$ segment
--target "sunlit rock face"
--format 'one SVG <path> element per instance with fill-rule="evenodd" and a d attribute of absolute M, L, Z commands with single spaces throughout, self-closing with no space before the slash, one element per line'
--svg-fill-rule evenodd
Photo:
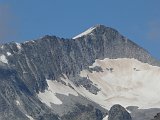
<path fill-rule="evenodd" d="M 0 45 L 0 82 L 1 80 L 0 89 L 0 119 L 5 120 L 22 119 L 26 120 L 30 119 L 41 120 L 78 120 L 76 119 L 85 120 L 102 120 L 108 113 L 108 111 L 113 104 L 120 104 L 125 107 L 132 106 L 137 106 L 141 109 L 155 108 L 160 106 L 158 94 L 160 92 L 159 87 L 160 74 L 159 62 L 154 59 L 148 52 L 122 35 L 114 29 L 101 25 L 97 25 L 71 39 L 65 39 L 54 36 L 45 36 L 39 39 L 25 42 L 26 43 L 9 43 Z M 136 118 L 135 110 L 130 113 Z M 155 110 L 152 114 L 156 115 Z"/>

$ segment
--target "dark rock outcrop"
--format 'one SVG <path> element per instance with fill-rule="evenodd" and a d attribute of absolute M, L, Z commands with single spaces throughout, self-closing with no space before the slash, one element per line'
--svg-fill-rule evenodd
<path fill-rule="evenodd" d="M 63 116 L 62 115 L 62 120 L 102 120 L 103 118 L 103 114 L 99 109 L 95 109 L 92 105 L 84 106 L 85 105 L 76 104 L 76 107 L 73 109 L 75 109 L 74 111 Z"/>
<path fill-rule="evenodd" d="M 110 110 L 109 111 L 108 120 L 132 120 L 131 116 L 130 115 L 126 110 L 125 108 L 120 105 L 117 104 L 117 105 L 112 106 Z"/>
<path fill-rule="evenodd" d="M 158 114 L 157 115 L 153 117 L 155 118 L 151 120 L 160 120 L 160 113 L 156 113 Z"/>

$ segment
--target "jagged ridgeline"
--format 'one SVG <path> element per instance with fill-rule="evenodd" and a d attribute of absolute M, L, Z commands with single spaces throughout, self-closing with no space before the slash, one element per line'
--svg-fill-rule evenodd
<path fill-rule="evenodd" d="M 116 104 L 117 101 L 109 99 L 114 97 L 117 98 L 117 94 L 112 94 L 119 91 L 123 94 L 127 92 L 121 88 L 130 90 L 126 84 L 132 75 L 139 76 L 140 71 L 142 77 L 145 73 L 144 70 L 152 70 L 152 66 L 157 73 L 157 74 L 152 76 L 158 80 L 160 76 L 157 76 L 159 72 L 159 61 L 155 60 L 148 52 L 130 40 L 123 36 L 117 30 L 101 25 L 97 25 L 72 39 L 65 39 L 54 36 L 45 36 L 42 38 L 22 43 L 8 43 L 0 46 L 0 97 L 0 120 L 26 120 L 30 119 L 41 120 L 98 120 L 107 119 L 108 111 L 112 105 Z M 128 74 L 128 77 L 123 85 L 117 85 L 116 87 L 112 83 L 114 77 L 122 82 L 125 78 L 117 77 L 117 69 L 121 75 L 121 68 L 124 73 L 131 70 L 133 73 Z M 151 118 L 158 113 L 156 109 L 151 115 L 147 116 L 147 118 Z M 127 101 L 127 106 L 140 105 L 131 101 L 131 104 Z M 133 111 L 133 119 L 137 117 Z M 117 86 L 121 86 L 119 90 L 117 90 Z M 137 81 L 141 80 L 138 76 Z M 103 79 L 99 76 L 105 76 Z M 147 85 L 144 89 L 148 89 Z M 143 115 L 144 110 L 141 110 Z M 142 67 L 137 67 L 139 65 Z M 149 99 L 148 101 L 153 101 Z"/>

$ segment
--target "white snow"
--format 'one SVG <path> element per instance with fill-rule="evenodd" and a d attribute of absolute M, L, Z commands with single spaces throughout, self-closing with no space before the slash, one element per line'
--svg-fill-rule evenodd
<path fill-rule="evenodd" d="M 127 112 L 130 113 L 131 113 L 131 111 L 126 109 Z"/>
<path fill-rule="evenodd" d="M 7 55 L 10 56 L 12 54 L 9 52 L 7 52 Z"/>
<path fill-rule="evenodd" d="M 21 48 L 21 44 L 20 43 L 16 43 L 18 49 L 20 50 Z"/>
<path fill-rule="evenodd" d="M 107 116 L 102 119 L 104 120 L 108 120 L 108 114 Z"/>
<path fill-rule="evenodd" d="M 27 43 L 31 41 L 26 41 L 23 43 Z"/>
<path fill-rule="evenodd" d="M 29 40 L 31 41 L 26 41 L 23 43 L 29 43 L 30 42 L 34 43 L 36 41 L 33 40 Z"/>
<path fill-rule="evenodd" d="M 120 104 L 125 107 L 130 106 L 138 106 L 141 108 L 160 108 L 160 95 L 159 97 L 160 89 L 160 67 L 153 66 L 145 63 L 143 63 L 135 59 L 129 59 L 125 58 L 117 59 L 107 59 L 107 58 L 103 60 L 96 60 L 92 67 L 96 66 L 100 66 L 103 70 L 105 72 L 95 72 L 95 71 L 91 73 L 87 70 L 82 70 L 80 74 L 83 78 L 88 76 L 91 81 L 95 84 L 97 84 L 98 88 L 102 90 L 96 95 L 93 94 L 86 90 L 85 88 L 81 87 L 79 88 L 79 92 L 83 95 L 99 104 L 105 108 L 109 109 L 112 105 L 116 104 Z M 106 68 L 113 68 L 113 72 L 106 70 Z"/>
<path fill-rule="evenodd" d="M 49 106 L 50 107 L 51 107 L 51 103 L 58 104 L 62 104 L 62 101 L 56 97 L 56 94 L 54 92 L 47 90 L 43 93 L 39 93 L 38 96 L 40 98 L 41 102 L 42 102 Z"/>
<path fill-rule="evenodd" d="M 63 102 L 55 95 L 58 94 L 63 94 L 67 96 L 70 94 L 77 96 L 78 96 L 78 93 L 68 86 L 64 85 L 61 83 L 56 81 L 48 80 L 47 79 L 48 89 L 47 91 L 46 89 L 44 93 L 39 93 L 38 96 L 40 98 L 41 102 L 45 103 L 46 104 L 50 107 L 51 107 L 51 103 L 56 104 L 63 104 Z"/>
<path fill-rule="evenodd" d="M 84 32 L 72 38 L 74 39 L 78 38 L 91 33 L 96 27 L 92 27 L 90 28 Z"/>
<path fill-rule="evenodd" d="M 19 105 L 20 105 L 20 103 L 17 99 L 16 101 L 16 104 Z"/>
<path fill-rule="evenodd" d="M 4 49 L 4 46 L 2 44 L 1 49 Z"/>
<path fill-rule="evenodd" d="M 67 85 L 62 85 L 64 84 L 55 81 L 47 80 L 48 85 L 48 89 L 47 91 L 46 89 L 44 93 L 39 93 L 38 96 L 41 101 L 51 107 L 51 103 L 58 104 L 63 104 L 63 102 L 55 95 L 58 94 L 63 94 L 67 96 L 70 94 L 77 96 L 80 94 L 85 97 L 97 103 L 103 107 L 109 110 L 111 106 L 115 104 L 120 104 L 125 107 L 130 106 L 138 106 L 138 107 L 143 109 L 154 108 L 160 108 L 160 95 L 159 97 L 160 89 L 160 67 L 153 66 L 146 63 L 143 63 L 135 59 L 120 58 L 118 59 L 111 59 L 105 58 L 107 59 L 101 60 L 97 59 L 93 65 L 89 67 L 91 68 L 96 66 L 100 66 L 103 70 L 103 72 L 99 72 L 93 71 L 92 73 L 87 70 L 84 70 L 80 72 L 80 76 L 83 77 L 88 77 L 100 90 L 97 95 L 93 94 L 84 88 L 83 86 L 77 87 L 64 75 L 64 78 L 61 78 L 61 80 L 65 81 Z M 74 89 L 70 88 L 68 85 L 69 83 Z M 107 70 L 113 67 L 113 71 Z M 103 119 L 107 120 L 107 118 Z"/>
<path fill-rule="evenodd" d="M 30 120 L 34 120 L 32 117 L 26 114 L 25 114 Z"/>
<path fill-rule="evenodd" d="M 0 61 L 4 63 L 8 64 L 8 60 L 7 60 L 5 55 L 0 55 Z"/>

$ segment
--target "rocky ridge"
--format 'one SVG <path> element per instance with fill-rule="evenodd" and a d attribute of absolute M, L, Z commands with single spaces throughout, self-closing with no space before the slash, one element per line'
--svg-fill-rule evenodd
<path fill-rule="evenodd" d="M 108 111 L 96 103 L 88 99 L 82 95 L 74 96 L 70 95 L 68 96 L 57 94 L 63 101 L 63 105 L 58 105 L 52 104 L 51 108 L 45 104 L 41 102 L 37 95 L 37 94 L 45 92 L 48 88 L 47 80 L 57 81 L 57 82 L 68 86 L 72 89 L 75 89 L 74 86 L 78 87 L 82 86 L 92 94 L 96 95 L 100 90 L 97 86 L 92 83 L 87 77 L 82 77 L 79 75 L 82 70 L 87 69 L 93 71 L 102 71 L 98 68 L 90 69 L 89 66 L 93 64 L 96 59 L 101 59 L 108 58 L 112 59 L 121 58 L 134 58 L 144 63 L 147 63 L 156 66 L 160 66 L 159 62 L 154 59 L 148 52 L 134 43 L 130 40 L 120 34 L 117 30 L 101 25 L 97 25 L 89 32 L 73 39 L 65 39 L 54 36 L 45 36 L 39 39 L 23 43 L 10 43 L 4 44 L 0 46 L 0 78 L 1 82 L 0 87 L 0 119 L 5 120 L 10 120 L 15 119 L 19 120 L 23 119 L 26 120 L 30 119 L 43 120 L 58 120 L 60 119 L 65 120 L 84 119 L 101 120 L 108 112 Z M 64 79 L 69 79 L 73 85 L 66 82 Z"/>

